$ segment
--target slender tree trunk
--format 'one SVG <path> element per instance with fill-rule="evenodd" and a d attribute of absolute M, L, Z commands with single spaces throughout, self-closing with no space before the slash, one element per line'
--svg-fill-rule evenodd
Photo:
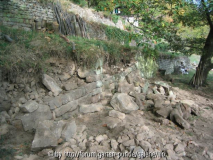
<path fill-rule="evenodd" d="M 202 55 L 198 66 L 196 69 L 196 72 L 190 81 L 190 85 L 195 86 L 193 87 L 197 88 L 201 86 L 206 83 L 206 81 L 209 71 L 213 68 L 213 64 L 211 63 L 211 59 L 213 56 L 213 28 L 211 28 L 208 36 L 206 40 Z"/>

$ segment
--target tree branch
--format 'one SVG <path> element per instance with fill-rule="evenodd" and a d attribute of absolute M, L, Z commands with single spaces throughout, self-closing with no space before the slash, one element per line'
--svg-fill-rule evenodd
<path fill-rule="evenodd" d="M 210 14 L 206 5 L 205 4 L 204 0 L 201 0 L 201 2 L 205 10 L 207 18 L 207 20 L 210 26 L 210 28 L 213 28 L 213 24 L 211 20 Z"/>

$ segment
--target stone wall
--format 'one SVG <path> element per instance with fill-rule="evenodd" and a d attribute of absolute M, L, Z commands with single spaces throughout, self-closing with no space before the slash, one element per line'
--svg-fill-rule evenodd
<path fill-rule="evenodd" d="M 52 5 L 44 6 L 43 6 L 35 0 L 0 0 L 0 24 L 1 24 L 18 29 L 20 28 L 25 30 L 27 31 L 31 30 L 35 28 L 40 29 L 46 25 L 46 23 L 47 23 L 55 21 L 54 11 L 53 10 L 51 6 Z"/>
<path fill-rule="evenodd" d="M 182 61 L 184 65 L 188 68 L 190 68 L 190 61 L 188 57 L 186 56 L 182 56 L 174 57 L 166 55 L 162 55 L 157 59 L 157 63 L 158 65 L 160 70 L 165 70 L 165 74 L 170 74 L 174 72 L 175 72 L 176 69 L 179 65 L 180 67 L 180 65 Z"/>

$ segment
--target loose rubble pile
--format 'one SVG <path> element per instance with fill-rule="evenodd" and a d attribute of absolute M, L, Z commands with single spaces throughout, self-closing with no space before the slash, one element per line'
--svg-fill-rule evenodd
<path fill-rule="evenodd" d="M 64 160 L 75 156 L 70 153 L 82 152 L 78 156 L 79 159 L 86 159 L 83 154 L 97 152 L 89 159 L 95 159 L 104 157 L 104 159 L 142 159 L 145 154 L 147 159 L 158 160 L 205 159 L 213 159 L 213 152 L 196 143 L 183 133 L 195 125 L 189 122 L 190 117 L 199 115 L 199 108 L 194 101 L 185 99 L 177 99 L 176 94 L 177 89 L 173 89 L 166 83 L 159 81 L 152 82 L 140 77 L 140 72 L 134 64 L 125 69 L 122 69 L 117 73 L 113 75 L 107 74 L 107 70 L 103 70 L 103 74 L 98 71 L 90 71 L 76 68 L 74 64 L 69 67 L 58 66 L 42 76 L 42 82 L 43 86 L 38 84 L 33 81 L 29 84 L 10 84 L 7 82 L 0 83 L 0 124 L 0 136 L 9 135 L 16 132 L 30 133 L 33 137 L 30 146 L 30 154 L 16 155 L 13 159 L 33 160 L 42 159 L 57 159 Z M 115 155 L 106 155 L 107 152 L 114 153 L 118 153 Z M 65 155 L 65 151 L 70 154 Z M 174 131 L 170 128 L 176 128 Z M 65 72 L 61 72 L 62 68 Z"/>

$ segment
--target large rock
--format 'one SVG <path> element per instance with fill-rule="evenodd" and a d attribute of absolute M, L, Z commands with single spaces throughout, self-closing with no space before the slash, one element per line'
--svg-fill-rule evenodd
<path fill-rule="evenodd" d="M 172 107 L 170 106 L 166 107 L 164 107 L 159 109 L 159 110 L 156 111 L 156 113 L 165 118 L 168 118 L 172 110 Z"/>
<path fill-rule="evenodd" d="M 28 102 L 21 106 L 20 109 L 24 112 L 29 113 L 33 112 L 38 109 L 39 105 L 36 101 L 28 101 Z"/>
<path fill-rule="evenodd" d="M 36 129 L 37 125 L 39 121 L 49 120 L 52 119 L 52 114 L 49 107 L 50 106 L 44 105 L 39 104 L 39 106 L 37 110 L 31 113 L 28 113 L 22 116 L 21 119 L 25 132 L 26 131 L 34 129 Z"/>
<path fill-rule="evenodd" d="M 55 81 L 54 79 L 49 76 L 45 74 L 44 74 L 42 78 L 42 82 L 46 87 L 48 89 L 54 93 L 54 96 L 57 96 L 62 90 Z"/>
<path fill-rule="evenodd" d="M 62 132 L 62 138 L 63 138 L 67 141 L 71 139 L 76 133 L 77 127 L 75 121 L 70 121 L 72 122 L 68 122 L 65 126 Z"/>
<path fill-rule="evenodd" d="M 30 148 L 34 151 L 49 147 L 56 147 L 58 143 L 58 140 L 61 136 L 62 130 L 65 123 L 64 121 L 60 121 L 56 122 L 54 121 L 47 120 L 43 121 L 40 121 L 38 124 L 38 128 L 37 126 L 36 133 L 34 139 L 32 143 L 32 148 Z"/>
<path fill-rule="evenodd" d="M 199 109 L 198 105 L 193 101 L 191 100 L 181 100 L 181 102 L 184 106 L 184 107 L 189 109 L 190 108 L 192 113 L 196 115 L 198 115 Z"/>
<path fill-rule="evenodd" d="M 81 113 L 89 113 L 101 111 L 103 109 L 103 105 L 98 103 L 99 104 L 90 104 L 88 105 L 84 104 L 80 105 L 80 109 L 79 109 Z"/>
<path fill-rule="evenodd" d="M 136 104 L 130 96 L 125 93 L 116 93 L 113 97 L 110 103 L 114 109 L 121 112 L 128 113 L 132 111 L 140 109 L 139 108 L 137 104 Z"/>
<path fill-rule="evenodd" d="M 64 105 L 63 105 L 60 107 L 56 109 L 55 110 L 56 117 L 58 117 L 66 113 L 67 112 L 72 111 L 76 109 L 78 105 L 78 101 L 76 100 L 74 101 L 72 101 Z"/>
<path fill-rule="evenodd" d="M 180 107 L 180 105 L 176 105 L 176 109 L 175 107 L 170 114 L 170 121 L 171 119 L 174 123 L 175 122 L 183 128 L 185 129 L 189 129 L 190 128 L 190 124 L 185 120 L 183 119 L 183 115 L 182 111 Z"/>

